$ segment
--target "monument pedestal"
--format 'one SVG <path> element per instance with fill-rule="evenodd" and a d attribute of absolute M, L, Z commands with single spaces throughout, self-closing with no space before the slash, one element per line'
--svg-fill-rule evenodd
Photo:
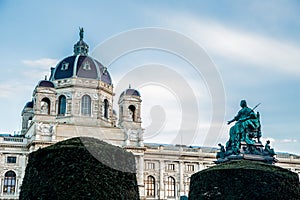
<path fill-rule="evenodd" d="M 300 190 L 299 180 L 297 174 L 286 169 L 260 162 L 245 160 L 239 160 L 237 161 L 233 161 L 220 164 L 198 172 L 192 175 L 191 178 L 189 196 L 189 200 L 210 199 L 280 199 L 299 200 Z"/>
<path fill-rule="evenodd" d="M 273 164 L 277 162 L 277 159 L 274 158 L 272 154 L 271 156 L 270 153 L 265 151 L 263 146 L 262 143 L 258 142 L 257 142 L 253 144 L 247 144 L 246 142 L 242 141 L 240 144 L 240 149 L 238 154 L 234 154 L 226 155 L 226 152 L 223 157 L 217 159 L 217 161 L 213 161 L 217 164 L 218 164 L 234 160 L 248 160 L 264 162 L 269 164 Z"/>

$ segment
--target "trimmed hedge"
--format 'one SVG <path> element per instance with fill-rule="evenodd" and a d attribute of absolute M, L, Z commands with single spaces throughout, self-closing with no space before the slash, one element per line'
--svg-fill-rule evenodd
<path fill-rule="evenodd" d="M 276 166 L 254 161 L 240 160 L 242 161 L 233 161 L 217 165 L 192 175 L 191 180 L 190 187 L 189 200 L 214 199 L 224 199 L 228 200 L 243 199 L 249 199 L 253 200 L 266 199 L 270 200 L 274 199 L 291 200 L 300 200 L 300 187 L 298 175 L 288 170 Z"/>
<path fill-rule="evenodd" d="M 46 148 L 40 149 L 30 154 L 27 167 L 26 166 L 25 176 L 21 187 L 20 200 L 47 200 L 60 199 L 73 200 L 83 199 L 94 200 L 105 199 L 110 200 L 114 199 L 123 200 L 138 200 L 139 196 L 136 178 L 135 169 L 135 160 L 133 154 L 125 151 L 121 148 L 111 145 L 97 139 L 84 137 L 86 138 L 74 138 L 60 142 Z M 122 171 L 116 169 L 125 169 Z"/>

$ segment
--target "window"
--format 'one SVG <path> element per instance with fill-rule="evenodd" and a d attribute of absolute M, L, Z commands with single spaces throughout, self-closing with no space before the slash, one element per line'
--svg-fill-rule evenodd
<path fill-rule="evenodd" d="M 187 165 L 187 171 L 193 172 L 194 170 L 194 165 Z"/>
<path fill-rule="evenodd" d="M 64 71 L 68 69 L 69 63 L 65 62 L 63 62 L 61 68 L 62 71 Z"/>
<path fill-rule="evenodd" d="M 16 163 L 16 157 L 14 156 L 8 156 L 7 159 L 7 163 Z"/>
<path fill-rule="evenodd" d="M 58 105 L 58 114 L 60 115 L 64 115 L 66 112 L 66 97 L 63 95 L 62 95 L 58 97 L 60 98 L 59 99 L 58 102 L 59 100 Z"/>
<path fill-rule="evenodd" d="M 11 171 L 9 171 L 5 173 L 3 188 L 3 193 L 9 194 L 13 194 L 15 193 L 16 181 L 16 176 L 15 172 Z"/>
<path fill-rule="evenodd" d="M 155 163 L 149 162 L 147 164 L 147 169 L 152 170 L 150 169 L 155 169 Z"/>
<path fill-rule="evenodd" d="M 86 95 L 85 94 L 82 98 L 81 107 L 81 114 L 84 115 L 91 115 L 91 100 L 90 96 Z"/>
<path fill-rule="evenodd" d="M 90 63 L 87 61 L 86 61 L 83 66 L 83 69 L 86 70 L 91 70 Z"/>
<path fill-rule="evenodd" d="M 49 115 L 50 113 L 50 100 L 47 98 L 43 98 L 41 102 L 41 114 L 44 114 Z"/>
<path fill-rule="evenodd" d="M 30 127 L 30 126 L 32 122 L 32 117 L 29 117 L 27 124 L 27 127 L 26 128 Z"/>
<path fill-rule="evenodd" d="M 135 121 L 135 110 L 136 110 L 135 106 L 131 105 L 128 107 L 129 113 L 129 117 L 131 121 Z"/>
<path fill-rule="evenodd" d="M 146 180 L 146 195 L 149 197 L 154 197 L 155 195 L 155 178 L 152 176 L 148 176 Z"/>
<path fill-rule="evenodd" d="M 109 104 L 107 99 L 105 99 L 104 102 L 104 116 L 107 120 L 108 118 L 108 112 Z"/>
<path fill-rule="evenodd" d="M 168 164 L 167 166 L 167 170 L 174 171 L 175 169 L 175 164 Z"/>
<path fill-rule="evenodd" d="M 167 197 L 175 197 L 175 179 L 172 177 L 168 177 L 167 182 Z"/>

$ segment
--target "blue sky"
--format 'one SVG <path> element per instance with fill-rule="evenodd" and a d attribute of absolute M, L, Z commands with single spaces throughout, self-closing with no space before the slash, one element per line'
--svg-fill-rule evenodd
<path fill-rule="evenodd" d="M 1 112 L 0 119 L 0 132 L 11 132 L 19 130 L 21 126 L 21 111 L 26 102 L 30 100 L 34 87 L 45 75 L 49 75 L 49 68 L 65 57 L 72 54 L 73 45 L 78 39 L 78 27 L 85 27 L 85 40 L 90 46 L 91 51 L 108 39 L 130 30 L 153 27 L 175 31 L 191 39 L 201 46 L 212 60 L 221 77 L 225 93 L 224 103 L 225 107 L 224 120 L 217 123 L 222 124 L 220 135 L 213 141 L 204 142 L 211 124 L 212 110 L 211 92 L 205 81 L 205 77 L 197 76 L 189 64 L 177 56 L 157 50 L 145 50 L 131 53 L 120 58 L 108 67 L 116 88 L 122 88 L 117 83 L 140 66 L 152 63 L 160 64 L 178 72 L 190 88 L 196 98 L 199 112 L 199 122 L 194 144 L 215 146 L 220 141 L 224 143 L 228 138 L 228 131 L 230 127 L 226 125 L 226 121 L 232 118 L 239 111 L 239 103 L 240 99 L 246 99 L 250 107 L 254 107 L 258 103 L 262 103 L 257 109 L 261 114 L 263 133 L 263 137 L 270 140 L 275 150 L 300 154 L 300 135 L 298 126 L 300 118 L 300 65 L 300 3 L 296 1 L 254 1 L 161 1 L 16 1 L 10 1 L 0 0 L 0 20 L 1 24 L 0 41 L 1 64 L 0 85 L 0 106 Z M 145 83 L 139 86 L 133 78 L 130 83 L 141 91 L 143 100 L 143 125 L 146 129 L 155 119 L 151 119 L 151 109 L 162 109 L 166 121 L 156 133 L 146 133 L 146 142 L 155 142 L 168 143 L 173 136 L 178 132 L 181 117 L 186 109 L 191 112 L 169 86 L 158 83 Z M 171 82 L 178 81 L 167 75 L 165 79 Z M 97 55 L 97 59 L 105 63 L 101 59 L 101 55 Z M 153 98 L 156 94 L 161 98 Z"/>

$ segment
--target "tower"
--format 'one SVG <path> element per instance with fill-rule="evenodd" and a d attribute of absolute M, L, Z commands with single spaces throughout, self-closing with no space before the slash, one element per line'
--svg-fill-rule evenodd
<path fill-rule="evenodd" d="M 141 127 L 141 102 L 142 102 L 140 93 L 136 90 L 131 88 L 131 86 L 129 86 L 129 88 L 122 92 L 119 98 L 118 105 L 119 103 L 119 126 L 124 130 L 126 137 L 125 141 L 125 145 L 143 146 L 143 130 Z"/>

